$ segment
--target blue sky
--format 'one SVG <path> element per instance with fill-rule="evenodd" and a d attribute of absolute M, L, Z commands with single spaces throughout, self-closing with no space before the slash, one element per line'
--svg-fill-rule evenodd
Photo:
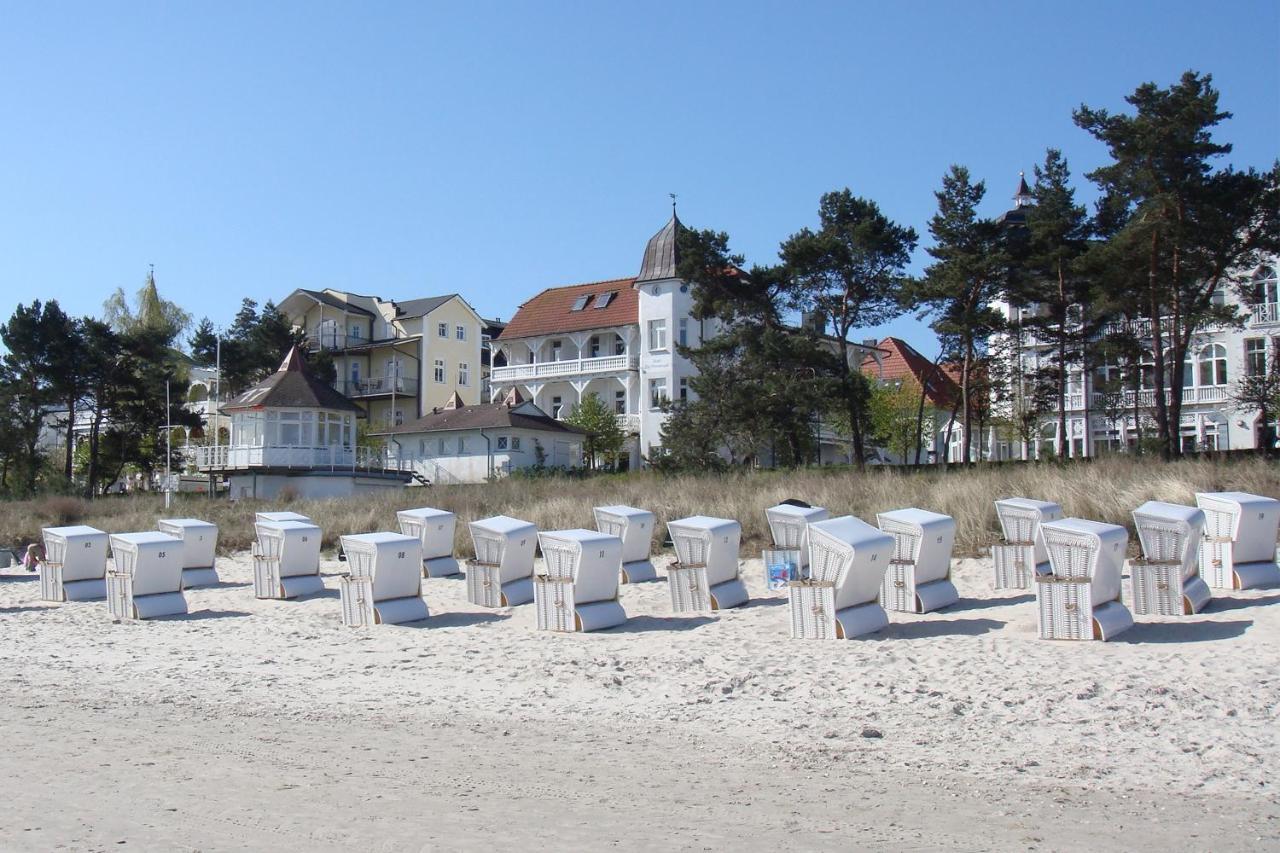
<path fill-rule="evenodd" d="M 956 162 L 988 182 L 988 214 L 1007 208 L 1020 168 L 1029 172 L 1049 145 L 1064 149 L 1080 182 L 1105 152 L 1070 122 L 1079 103 L 1122 109 L 1123 96 L 1144 80 L 1171 83 L 1188 67 L 1213 73 L 1231 119 L 1219 137 L 1235 143 L 1234 164 L 1266 167 L 1280 154 L 1280 2 L 1260 2 L 1000 3 L 403 3 L 0 3 L 0 66 L 5 128 L 0 145 L 0 315 L 33 298 L 56 298 L 74 314 L 94 314 L 117 285 L 133 292 L 154 263 L 162 294 L 225 326 L 244 296 L 279 300 L 295 287 L 336 287 L 398 299 L 459 291 L 484 315 L 510 317 L 519 303 L 544 287 L 636 274 L 646 239 L 665 222 L 674 191 L 686 224 L 724 230 L 749 261 L 769 262 L 784 237 L 814 221 L 820 193 L 845 186 L 877 201 L 890 216 L 925 233 L 942 173 Z M 931 355 L 935 348 L 930 330 L 909 316 L 859 337 L 898 333 Z"/>

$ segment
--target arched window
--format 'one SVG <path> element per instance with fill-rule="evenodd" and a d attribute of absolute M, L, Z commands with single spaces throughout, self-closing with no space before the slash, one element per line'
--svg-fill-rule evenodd
<path fill-rule="evenodd" d="M 1257 304 L 1274 304 L 1280 301 L 1280 281 L 1278 281 L 1276 268 L 1265 266 L 1257 271 L 1253 277 L 1252 297 Z"/>
<path fill-rule="evenodd" d="M 1228 381 L 1226 348 L 1221 344 L 1211 344 L 1201 350 L 1199 356 L 1199 382 L 1200 386 L 1226 385 Z"/>
<path fill-rule="evenodd" d="M 1190 350 L 1184 354 L 1182 386 L 1186 388 L 1194 386 L 1194 367 Z M 1173 387 L 1174 351 L 1170 347 L 1164 351 L 1166 387 Z"/>

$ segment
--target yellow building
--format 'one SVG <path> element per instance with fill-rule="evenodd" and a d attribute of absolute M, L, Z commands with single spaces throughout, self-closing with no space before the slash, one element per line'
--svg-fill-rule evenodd
<path fill-rule="evenodd" d="M 382 429 L 416 419 L 443 405 L 456 392 L 467 405 L 480 403 L 482 379 L 482 351 L 485 322 L 463 298 L 456 294 L 398 301 L 328 289 L 320 291 L 296 289 L 278 305 L 294 327 L 304 331 L 309 350 L 331 352 L 336 370 L 335 388 L 364 409 L 372 429 Z"/>

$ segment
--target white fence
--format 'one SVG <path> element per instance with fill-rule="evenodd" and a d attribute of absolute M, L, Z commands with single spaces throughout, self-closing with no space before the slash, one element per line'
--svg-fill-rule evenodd
<path fill-rule="evenodd" d="M 194 447 L 196 466 L 203 471 L 245 470 L 254 468 L 332 470 L 355 470 L 380 471 L 392 468 L 383 452 L 364 448 L 350 448 L 336 445 L 308 447 L 280 446 L 225 445 Z"/>
<path fill-rule="evenodd" d="M 638 356 L 628 355 L 616 355 L 612 356 L 541 362 L 530 364 L 509 365 L 492 369 L 490 379 L 492 383 L 515 382 L 585 375 L 615 373 L 638 369 Z"/>

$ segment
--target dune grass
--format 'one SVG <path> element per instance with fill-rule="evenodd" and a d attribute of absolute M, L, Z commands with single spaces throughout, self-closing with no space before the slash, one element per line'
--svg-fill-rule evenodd
<path fill-rule="evenodd" d="M 666 476 L 645 472 L 577 479 L 506 480 L 492 484 L 408 488 L 377 495 L 332 500 L 238 501 L 179 494 L 167 513 L 159 494 L 103 498 L 92 502 L 62 497 L 0 503 L 0 547 L 14 547 L 39 540 L 41 527 L 78 522 L 113 532 L 155 529 L 156 518 L 194 516 L 219 525 L 221 552 L 247 549 L 253 537 L 253 512 L 268 509 L 291 509 L 312 517 L 324 530 L 324 548 L 334 548 L 341 534 L 397 529 L 396 510 L 425 505 L 453 511 L 458 515 L 457 554 L 472 553 L 465 522 L 500 513 L 532 521 L 542 530 L 593 526 L 593 506 L 624 503 L 655 511 L 661 533 L 667 520 L 698 514 L 734 518 L 743 524 L 743 553 L 761 549 L 769 539 L 762 509 L 792 496 L 829 509 L 835 514 L 852 514 L 873 522 L 876 512 L 913 505 L 950 515 L 957 520 L 956 555 L 978 555 L 999 537 L 993 500 L 1016 495 L 1059 501 L 1068 515 L 1122 524 L 1132 529 L 1130 511 L 1149 498 L 1193 505 L 1196 491 L 1240 490 L 1265 495 L 1280 495 L 1280 465 L 1257 458 L 1201 459 L 1164 463 L 1157 460 L 1114 457 L 1073 464 L 1009 464 L 952 471 L 875 469 L 860 474 L 848 469 L 813 469 L 708 475 Z"/>

